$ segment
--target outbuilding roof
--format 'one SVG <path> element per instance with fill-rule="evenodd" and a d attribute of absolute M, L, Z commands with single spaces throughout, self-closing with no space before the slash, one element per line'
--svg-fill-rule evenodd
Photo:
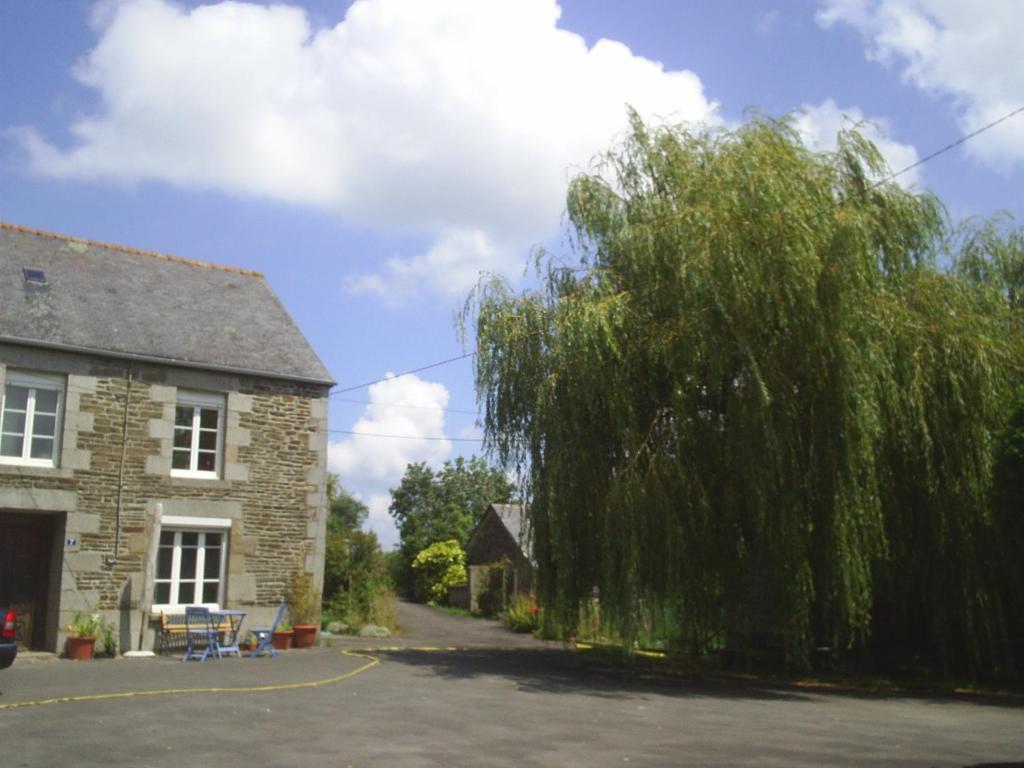
<path fill-rule="evenodd" d="M 516 543 L 517 543 L 525 556 L 530 557 L 531 553 L 531 547 L 524 506 L 517 504 L 491 504 L 490 506 Z"/>
<path fill-rule="evenodd" d="M 0 341 L 46 347 L 330 385 L 335 382 L 260 273 L 47 232 L 0 222 Z"/>

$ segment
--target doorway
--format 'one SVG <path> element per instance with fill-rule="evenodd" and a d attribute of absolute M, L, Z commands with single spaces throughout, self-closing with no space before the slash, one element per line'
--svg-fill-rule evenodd
<path fill-rule="evenodd" d="M 18 618 L 16 640 L 19 646 L 32 650 L 50 650 L 55 638 L 59 592 L 60 563 L 62 548 L 58 546 L 56 536 L 63 533 L 62 515 L 48 514 L 28 514 L 0 512 L 0 607 L 15 609 Z"/>

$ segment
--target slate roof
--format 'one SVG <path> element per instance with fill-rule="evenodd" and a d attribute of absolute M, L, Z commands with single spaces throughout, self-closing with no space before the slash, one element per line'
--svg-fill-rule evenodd
<path fill-rule="evenodd" d="M 531 558 L 531 548 L 528 527 L 524 509 L 522 505 L 514 504 L 492 504 L 491 507 L 502 523 L 517 543 L 525 556 Z"/>
<path fill-rule="evenodd" d="M 331 385 L 335 382 L 260 273 L 50 233 L 0 222 L 0 341 L 71 350 L 192 367 L 220 370 Z M 45 273 L 46 283 L 34 283 L 25 279 L 25 268 L 40 269 Z"/>

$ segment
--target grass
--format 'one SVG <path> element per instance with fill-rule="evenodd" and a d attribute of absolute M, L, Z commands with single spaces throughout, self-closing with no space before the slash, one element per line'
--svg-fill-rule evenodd
<path fill-rule="evenodd" d="M 480 616 L 471 612 L 467 609 L 453 606 L 436 605 L 435 607 L 451 615 L 474 618 L 479 618 Z"/>

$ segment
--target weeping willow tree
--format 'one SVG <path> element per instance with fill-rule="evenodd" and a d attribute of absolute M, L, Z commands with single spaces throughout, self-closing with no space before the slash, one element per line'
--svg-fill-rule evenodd
<path fill-rule="evenodd" d="M 735 131 L 646 127 L 634 114 L 629 137 L 570 185 L 567 210 L 578 269 L 542 256 L 542 290 L 516 294 L 500 279 L 482 283 L 471 301 L 477 332 L 476 382 L 488 448 L 525 475 L 538 570 L 538 590 L 551 622 L 572 634 L 581 608 L 599 594 L 602 619 L 632 642 L 644 617 L 670 622 L 682 649 L 699 656 L 723 640 L 736 648 L 768 636 L 782 643 L 790 666 L 807 666 L 815 646 L 857 650 L 883 658 L 988 671 L 1009 662 L 997 594 L 985 563 L 993 554 L 989 507 L 993 436 L 1006 416 L 1013 385 L 1020 377 L 1020 330 L 999 288 L 949 269 L 951 236 L 939 201 L 878 180 L 888 171 L 875 147 L 854 130 L 841 134 L 835 153 L 809 152 L 787 122 L 756 118 Z"/>

